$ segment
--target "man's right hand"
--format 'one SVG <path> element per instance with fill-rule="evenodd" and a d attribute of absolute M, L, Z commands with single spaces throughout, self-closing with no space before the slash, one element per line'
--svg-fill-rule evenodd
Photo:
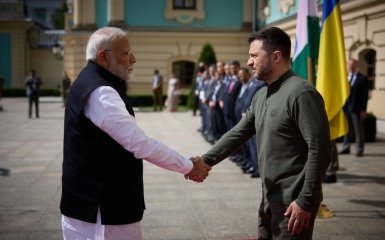
<path fill-rule="evenodd" d="M 211 170 L 211 166 L 210 166 L 205 163 L 204 162 L 202 157 L 198 156 L 196 157 L 191 157 L 190 159 L 193 163 L 193 169 L 187 174 L 185 176 L 186 179 L 189 179 L 196 182 L 203 182 L 208 175 L 209 175 L 209 171 Z"/>

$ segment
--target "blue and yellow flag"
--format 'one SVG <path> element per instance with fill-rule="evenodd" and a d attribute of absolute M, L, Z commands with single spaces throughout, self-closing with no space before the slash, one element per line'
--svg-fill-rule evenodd
<path fill-rule="evenodd" d="M 344 37 L 341 16 L 341 12 L 338 0 L 324 0 L 322 18 L 322 25 L 320 41 L 316 87 L 317 89 L 323 97 L 325 102 L 325 107 L 329 121 L 331 140 L 332 140 L 347 134 L 349 129 L 347 121 L 342 109 L 350 93 L 350 88 L 348 80 L 344 41 Z"/>

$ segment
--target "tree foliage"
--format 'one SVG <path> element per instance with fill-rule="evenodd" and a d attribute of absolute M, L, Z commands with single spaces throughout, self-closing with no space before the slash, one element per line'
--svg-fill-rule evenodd
<path fill-rule="evenodd" d="M 216 64 L 216 62 L 217 62 L 215 53 L 214 49 L 210 43 L 206 43 L 202 48 L 198 61 L 199 62 L 203 62 L 206 66 L 210 66 L 212 64 Z"/>
<path fill-rule="evenodd" d="M 67 5 L 65 1 L 63 1 L 60 11 L 53 15 L 52 16 L 51 21 L 55 29 L 64 29 L 65 25 L 65 14 L 68 10 Z"/>
<path fill-rule="evenodd" d="M 200 55 L 198 59 L 198 63 L 203 63 L 205 67 L 216 63 L 217 62 L 215 53 L 214 49 L 210 43 L 207 43 L 203 45 Z M 193 81 L 190 90 L 187 103 L 188 107 L 191 108 L 193 107 L 195 99 L 195 94 L 196 80 L 195 82 L 196 76 L 196 72 L 195 70 L 193 77 Z"/>

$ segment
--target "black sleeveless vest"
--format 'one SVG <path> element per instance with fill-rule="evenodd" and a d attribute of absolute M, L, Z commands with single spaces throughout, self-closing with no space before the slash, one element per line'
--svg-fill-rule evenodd
<path fill-rule="evenodd" d="M 84 114 L 84 105 L 88 96 L 92 91 L 101 86 L 110 86 L 117 91 L 125 103 L 127 111 L 134 117 L 133 110 L 127 101 L 125 94 L 120 90 L 123 81 L 95 63 L 89 62 L 85 68 L 81 71 L 77 79 L 71 87 L 65 110 L 64 129 L 63 173 L 62 178 L 62 194 L 60 208 L 63 215 L 80 220 L 92 223 L 96 223 L 98 207 L 100 208 L 102 224 L 109 225 L 127 224 L 137 222 L 142 219 L 145 207 L 143 189 L 143 165 L 141 159 L 136 159 L 133 154 L 127 151 L 104 132 L 93 124 Z"/>

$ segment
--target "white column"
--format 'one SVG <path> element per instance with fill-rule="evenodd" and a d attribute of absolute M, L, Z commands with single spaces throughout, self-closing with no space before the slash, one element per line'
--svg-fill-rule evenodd
<path fill-rule="evenodd" d="M 251 26 L 252 24 L 252 16 L 253 6 L 252 1 L 255 1 L 253 0 L 244 0 L 243 3 L 243 29 L 247 29 L 248 30 L 252 28 Z"/>
<path fill-rule="evenodd" d="M 88 29 L 96 29 L 95 10 L 95 0 L 83 0 L 82 3 L 84 4 L 83 9 L 83 28 Z"/>
<path fill-rule="evenodd" d="M 109 0 L 109 14 L 108 25 L 111 26 L 123 27 L 125 26 L 124 15 L 124 1 L 122 0 Z"/>
<path fill-rule="evenodd" d="M 74 0 L 73 5 L 73 22 L 74 20 L 73 28 L 81 28 L 82 24 L 83 26 L 82 15 L 83 10 L 82 5 L 83 5 L 81 0 Z"/>

